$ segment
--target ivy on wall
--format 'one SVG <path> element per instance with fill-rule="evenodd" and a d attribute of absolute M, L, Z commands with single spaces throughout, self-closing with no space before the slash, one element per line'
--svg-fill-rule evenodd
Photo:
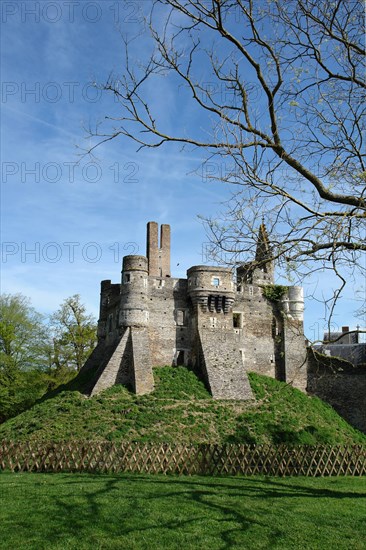
<path fill-rule="evenodd" d="M 288 290 L 288 286 L 278 285 L 267 285 L 263 287 L 263 295 L 270 301 L 276 303 L 280 302 L 283 297 L 287 292 Z"/>

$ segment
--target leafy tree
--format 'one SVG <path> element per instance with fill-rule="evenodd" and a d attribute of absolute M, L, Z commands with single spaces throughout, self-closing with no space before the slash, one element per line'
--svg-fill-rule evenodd
<path fill-rule="evenodd" d="M 364 274 L 366 187 L 365 151 L 363 137 L 365 126 L 365 62 L 363 1 L 357 0 L 154 0 L 145 23 L 150 32 L 150 52 L 144 62 L 141 57 L 146 48 L 134 48 L 133 39 L 125 38 L 125 60 L 121 75 L 111 75 L 103 88 L 112 94 L 118 103 L 102 125 L 88 131 L 95 141 L 89 152 L 102 143 L 120 137 L 134 140 L 140 148 L 158 148 L 170 142 L 201 150 L 207 155 L 202 168 L 204 180 L 215 179 L 235 184 L 235 191 L 222 218 L 206 219 L 213 254 L 226 251 L 234 258 L 252 256 L 260 223 L 259 214 L 264 216 L 273 246 L 273 258 L 288 273 L 300 279 L 316 271 L 330 270 L 338 276 L 340 286 L 329 295 L 331 315 L 335 302 L 347 282 L 355 275 Z M 167 117 L 166 109 L 150 94 L 168 80 L 177 91 L 177 95 L 192 123 L 176 124 Z"/>
<path fill-rule="evenodd" d="M 75 371 L 79 371 L 94 348 L 96 344 L 96 322 L 93 316 L 86 313 L 86 307 L 81 303 L 79 295 L 75 295 L 64 300 L 58 311 L 51 316 L 51 324 L 53 335 L 51 362 L 58 370 L 70 369 Z"/>
<path fill-rule="evenodd" d="M 36 368 L 42 369 L 47 367 L 47 357 L 45 352 L 46 340 L 46 329 L 43 316 L 34 310 L 30 304 L 30 300 L 21 294 L 2 294 L 0 297 L 0 367 L 1 371 L 9 373 L 21 370 L 28 370 Z"/>
<path fill-rule="evenodd" d="M 96 325 L 92 316 L 87 314 L 85 308 L 80 302 L 80 297 L 76 295 L 65 300 L 58 311 L 52 315 L 49 322 L 30 305 L 30 300 L 21 294 L 2 294 L 0 301 L 0 423 L 31 406 L 48 391 L 70 380 L 82 366 L 95 344 L 96 338 Z"/>
<path fill-rule="evenodd" d="M 0 422 L 17 414 L 34 403 L 37 398 L 44 394 L 48 386 L 48 376 L 46 372 L 48 367 L 47 348 L 47 335 L 43 316 L 37 312 L 30 304 L 30 300 L 21 294 L 1 294 L 0 299 Z"/>

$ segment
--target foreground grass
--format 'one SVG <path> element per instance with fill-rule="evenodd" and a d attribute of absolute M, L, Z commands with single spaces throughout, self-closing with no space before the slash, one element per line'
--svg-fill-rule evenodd
<path fill-rule="evenodd" d="M 1 473 L 0 478 L 1 507 L 0 512 L 0 549 L 8 549 L 106 549 L 188 549 L 207 548 L 211 550 L 229 548 L 254 549 L 344 549 L 361 550 L 366 548 L 366 478 L 297 478 L 229 477 L 223 478 L 146 476 L 126 475 L 120 476 L 76 474 L 19 474 Z"/>
<path fill-rule="evenodd" d="M 366 443 L 366 436 L 351 427 L 330 407 L 317 398 L 310 397 L 283 383 L 251 372 L 250 380 L 256 401 L 214 401 L 203 385 L 192 372 L 184 368 L 163 367 L 154 369 L 156 388 L 150 395 L 136 396 L 120 385 L 109 389 L 97 396 L 88 399 L 77 391 L 65 391 L 42 402 L 0 426 L 0 438 L 15 441 L 68 441 L 72 439 L 93 441 L 104 440 L 115 441 L 138 441 L 156 443 L 210 443 L 221 444 L 228 443 L 313 445 L 317 444 L 344 445 Z"/>

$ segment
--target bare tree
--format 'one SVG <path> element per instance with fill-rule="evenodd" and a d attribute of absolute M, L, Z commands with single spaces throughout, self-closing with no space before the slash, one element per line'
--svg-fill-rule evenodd
<path fill-rule="evenodd" d="M 118 100 L 117 114 L 106 117 L 103 125 L 90 132 L 95 141 L 89 152 L 102 143 L 118 137 L 126 137 L 135 141 L 139 148 L 155 148 L 171 142 L 204 150 L 206 155 L 203 167 L 204 179 L 218 179 L 235 185 L 233 196 L 221 218 L 206 219 L 206 223 L 212 244 L 212 252 L 222 258 L 222 250 L 235 259 L 252 253 L 263 215 L 272 243 L 273 258 L 281 268 L 300 280 L 317 270 L 330 270 L 338 276 L 341 285 L 330 295 L 329 314 L 351 274 L 365 274 L 365 260 L 362 255 L 366 249 L 365 151 L 363 142 L 365 99 L 365 63 L 363 2 L 358 0 L 155 0 L 146 20 L 151 39 L 150 55 L 144 62 L 138 59 L 135 44 L 125 38 L 125 61 L 121 75 L 112 75 L 103 87 Z M 179 124 L 176 132 L 167 129 L 163 111 L 148 103 L 149 89 L 163 78 L 170 78 L 184 102 L 190 100 L 198 122 L 178 133 L 183 126 Z"/>

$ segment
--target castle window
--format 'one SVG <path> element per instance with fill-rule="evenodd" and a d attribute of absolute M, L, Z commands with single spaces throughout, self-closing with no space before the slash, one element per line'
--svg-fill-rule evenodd
<path fill-rule="evenodd" d="M 212 328 L 216 328 L 217 326 L 217 318 L 215 317 L 211 317 L 210 320 L 210 327 Z"/>
<path fill-rule="evenodd" d="M 238 312 L 233 312 L 233 327 L 237 329 L 241 329 L 242 327 L 242 313 Z"/>
<path fill-rule="evenodd" d="M 217 277 L 212 277 L 212 281 L 211 284 L 216 287 L 220 286 L 220 279 Z"/>
<path fill-rule="evenodd" d="M 108 317 L 108 332 L 111 332 L 113 328 L 113 314 L 110 314 Z"/>
<path fill-rule="evenodd" d="M 178 326 L 182 326 L 186 325 L 186 311 L 184 310 L 177 310 L 176 313 L 176 323 Z"/>
<path fill-rule="evenodd" d="M 129 274 L 125 274 L 124 277 L 124 283 L 130 283 L 131 281 L 131 275 Z"/>

